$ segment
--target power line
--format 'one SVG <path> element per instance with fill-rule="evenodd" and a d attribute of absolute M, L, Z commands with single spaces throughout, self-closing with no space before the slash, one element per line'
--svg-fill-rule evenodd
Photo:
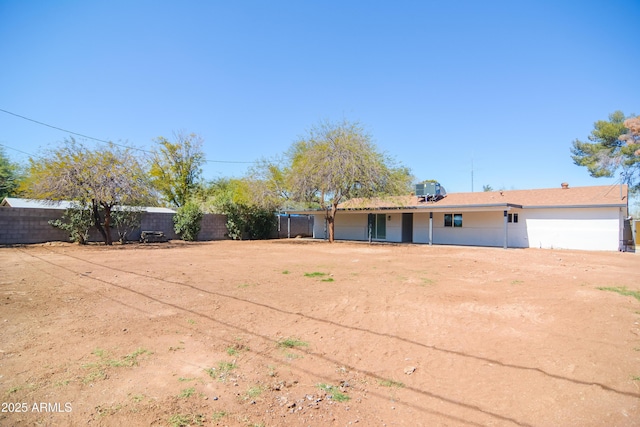
<path fill-rule="evenodd" d="M 44 126 L 88 139 L 117 146 L 128 149 L 135 150 L 150 154 L 155 154 L 152 151 L 117 143 L 93 137 L 68 130 L 55 126 L 33 119 L 8 111 L 0 108 L 0 111 L 35 123 Z M 237 164 L 252 164 L 257 163 L 254 161 L 238 161 L 216 160 L 205 160 L 206 163 L 214 163 Z M 7 148 L 30 155 L 30 154 L 21 151 L 5 145 L 1 144 L 1 145 Z"/>
<path fill-rule="evenodd" d="M 38 124 L 68 133 L 88 139 L 106 143 L 109 143 L 109 141 L 104 140 L 85 135 L 71 131 L 55 126 L 44 123 L 24 116 L 2 109 L 0 111 Z"/>
<path fill-rule="evenodd" d="M 11 150 L 24 154 L 25 154 L 31 157 L 36 157 L 29 153 L 25 152 L 14 148 L 4 144 L 0 143 L 0 146 L 4 147 Z"/>

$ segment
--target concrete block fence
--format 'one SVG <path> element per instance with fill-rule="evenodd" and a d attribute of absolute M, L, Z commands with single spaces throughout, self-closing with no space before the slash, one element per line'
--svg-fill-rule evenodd
<path fill-rule="evenodd" d="M 49 220 L 61 219 L 64 209 L 0 207 L 0 245 L 25 244 L 42 243 L 52 241 L 69 241 L 69 233 L 49 225 Z M 168 239 L 177 239 L 181 238 L 173 231 L 173 213 L 144 212 L 142 216 L 140 229 L 136 230 L 130 234 L 128 240 L 134 241 L 140 238 L 141 231 L 162 231 Z M 205 214 L 202 223 L 201 230 L 198 236 L 198 240 L 221 240 L 227 238 L 226 215 Z M 102 241 L 102 237 L 95 229 L 90 232 L 90 241 Z M 112 238 L 117 241 L 117 232 L 112 230 Z"/>
<path fill-rule="evenodd" d="M 47 221 L 61 218 L 64 210 L 56 209 L 40 209 L 0 207 L 0 244 L 21 244 L 40 243 L 50 241 L 68 241 L 68 233 L 52 226 Z"/>
<path fill-rule="evenodd" d="M 226 224 L 227 219 L 226 215 L 216 214 L 205 214 L 202 219 L 200 232 L 198 234 L 197 239 L 202 241 L 226 239 L 228 238 L 228 231 Z"/>
<path fill-rule="evenodd" d="M 64 209 L 0 207 L 0 245 L 25 244 L 42 243 L 52 241 L 68 241 L 69 237 L 67 232 L 54 227 L 49 224 L 50 220 L 60 219 L 64 213 Z M 145 212 L 142 216 L 140 228 L 129 235 L 127 240 L 134 241 L 140 240 L 141 231 L 162 231 L 167 239 L 181 239 L 173 230 L 173 213 Z M 312 235 L 313 229 L 313 216 L 289 216 L 284 215 L 279 217 L 279 229 L 274 231 L 273 238 L 283 238 L 300 236 L 307 237 Z M 228 239 L 228 231 L 226 225 L 226 215 L 214 214 L 205 214 L 202 221 L 198 240 L 203 241 Z M 90 234 L 90 241 L 99 242 L 103 239 L 94 228 Z M 117 232 L 112 229 L 112 236 L 115 242 L 117 239 Z"/>

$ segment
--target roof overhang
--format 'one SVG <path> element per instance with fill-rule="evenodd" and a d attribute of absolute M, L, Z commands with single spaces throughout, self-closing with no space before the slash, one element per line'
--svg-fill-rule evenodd
<path fill-rule="evenodd" d="M 622 204 L 604 204 L 582 205 L 555 205 L 523 206 L 522 209 L 560 209 L 565 208 L 569 209 L 580 208 L 584 209 L 585 208 L 595 208 L 599 209 L 606 208 L 626 208 L 628 204 L 624 203 Z"/>
<path fill-rule="evenodd" d="M 348 208 L 338 208 L 338 212 L 343 213 L 371 213 L 385 211 L 385 212 L 394 211 L 400 213 L 431 212 L 478 212 L 501 211 L 510 210 L 515 208 L 519 209 L 523 206 L 509 203 L 500 203 L 498 204 L 455 205 L 449 205 L 429 204 L 414 206 L 398 206 L 376 207 Z M 292 211 L 283 211 L 287 214 L 318 215 L 323 214 L 327 211 L 322 209 L 316 209 L 312 210 Z"/>

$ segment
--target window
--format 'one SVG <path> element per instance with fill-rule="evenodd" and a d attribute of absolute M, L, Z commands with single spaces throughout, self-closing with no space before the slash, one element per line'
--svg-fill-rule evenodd
<path fill-rule="evenodd" d="M 386 214 L 370 214 L 369 217 L 370 224 L 369 225 L 372 239 L 386 239 Z"/>
<path fill-rule="evenodd" d="M 463 220 L 462 215 L 463 214 L 444 214 L 444 226 L 447 227 L 462 227 Z"/>
<path fill-rule="evenodd" d="M 514 214 L 509 213 L 508 216 L 508 223 L 518 223 L 518 213 L 512 213 Z"/>

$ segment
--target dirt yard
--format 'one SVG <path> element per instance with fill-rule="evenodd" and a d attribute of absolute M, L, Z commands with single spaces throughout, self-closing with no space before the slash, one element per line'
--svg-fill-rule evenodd
<path fill-rule="evenodd" d="M 625 291 L 640 291 L 640 256 L 636 254 L 406 245 L 377 245 L 292 240 L 260 242 L 223 242 L 81 247 L 59 243 L 0 249 L 0 361 L 1 425 L 206 426 L 640 426 L 640 301 Z"/>

